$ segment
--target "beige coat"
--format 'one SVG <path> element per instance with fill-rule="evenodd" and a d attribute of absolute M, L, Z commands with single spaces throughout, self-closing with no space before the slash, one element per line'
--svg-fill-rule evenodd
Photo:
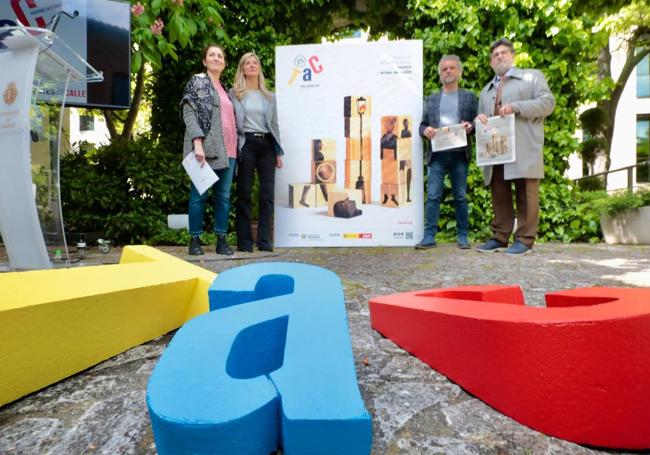
<path fill-rule="evenodd" d="M 502 105 L 511 104 L 515 113 L 516 159 L 514 163 L 504 164 L 504 180 L 510 180 L 520 178 L 530 178 L 541 179 L 544 175 L 543 153 L 544 133 L 543 120 L 553 112 L 555 105 L 555 100 L 549 88 L 544 76 L 539 70 L 514 68 L 511 75 L 504 84 L 502 96 Z M 493 79 L 482 90 L 479 97 L 478 114 L 484 113 L 489 117 L 494 115 L 494 108 L 497 88 Z M 489 185 L 492 174 L 492 166 L 484 166 L 484 184 Z"/>

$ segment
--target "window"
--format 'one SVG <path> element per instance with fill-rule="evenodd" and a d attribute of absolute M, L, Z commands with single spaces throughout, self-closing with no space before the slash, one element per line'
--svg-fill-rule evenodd
<path fill-rule="evenodd" d="M 650 160 L 650 116 L 639 116 L 637 119 L 637 131 L 636 160 L 637 164 Z M 637 183 L 646 183 L 650 182 L 650 163 L 637 167 Z"/>
<path fill-rule="evenodd" d="M 94 116 L 90 113 L 86 114 L 81 114 L 80 117 L 80 131 L 94 131 Z"/>
<path fill-rule="evenodd" d="M 636 68 L 637 84 L 637 98 L 646 98 L 650 97 L 650 55 L 646 55 L 639 63 Z"/>

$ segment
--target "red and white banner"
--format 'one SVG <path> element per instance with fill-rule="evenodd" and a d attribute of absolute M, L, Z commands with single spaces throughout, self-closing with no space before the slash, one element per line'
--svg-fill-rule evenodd
<path fill-rule="evenodd" d="M 13 26 L 21 24 L 27 27 L 51 28 L 53 21 L 58 21 L 55 31 L 58 37 L 74 50 L 82 59 L 87 60 L 87 23 L 86 18 L 87 0 L 0 0 L 0 26 Z M 85 104 L 87 100 L 87 82 L 72 82 L 67 89 L 66 104 Z M 46 100 L 61 100 L 63 93 L 63 86 L 53 88 L 49 87 L 43 89 L 39 95 L 39 99 Z"/>

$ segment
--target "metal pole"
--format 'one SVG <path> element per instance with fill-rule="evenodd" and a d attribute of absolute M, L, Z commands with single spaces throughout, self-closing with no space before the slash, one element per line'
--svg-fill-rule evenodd
<path fill-rule="evenodd" d="M 633 173 L 634 167 L 628 167 L 627 172 L 627 186 L 629 191 L 631 192 L 633 189 Z"/>
<path fill-rule="evenodd" d="M 363 112 L 358 109 L 360 120 L 360 145 L 359 168 L 359 175 L 355 187 L 356 189 L 361 190 L 362 194 L 362 204 L 365 204 L 366 202 L 365 184 L 364 179 L 362 172 L 363 150 L 363 129 L 362 131 Z"/>

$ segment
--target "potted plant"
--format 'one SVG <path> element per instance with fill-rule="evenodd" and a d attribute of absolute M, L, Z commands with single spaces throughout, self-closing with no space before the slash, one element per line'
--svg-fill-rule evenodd
<path fill-rule="evenodd" d="M 609 244 L 650 244 L 650 190 L 643 189 L 635 192 L 629 191 L 618 192 L 596 202 L 596 206 L 600 213 L 601 227 L 605 241 Z"/>

